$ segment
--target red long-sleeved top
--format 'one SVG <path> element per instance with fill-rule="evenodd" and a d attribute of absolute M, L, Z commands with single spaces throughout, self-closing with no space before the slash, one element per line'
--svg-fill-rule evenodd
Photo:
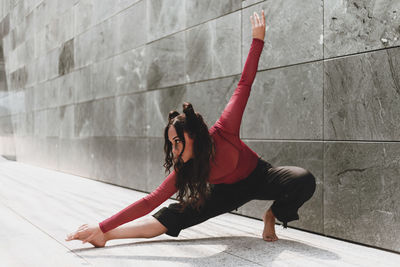
<path fill-rule="evenodd" d="M 238 85 L 225 108 L 221 116 L 209 130 L 215 145 L 215 163 L 210 161 L 211 165 L 209 178 L 209 182 L 213 184 L 217 184 L 221 183 L 230 184 L 234 183 L 246 177 L 253 171 L 257 164 L 259 156 L 240 140 L 239 133 L 243 113 L 246 106 L 251 89 L 258 67 L 258 62 L 264 45 L 264 41 L 259 39 L 253 38 L 249 53 Z M 105 233 L 121 225 L 145 215 L 149 213 L 168 199 L 178 191 L 175 185 L 176 176 L 175 171 L 172 171 L 158 188 L 141 199 L 133 203 L 116 214 L 105 220 L 99 223 L 100 229 Z"/>

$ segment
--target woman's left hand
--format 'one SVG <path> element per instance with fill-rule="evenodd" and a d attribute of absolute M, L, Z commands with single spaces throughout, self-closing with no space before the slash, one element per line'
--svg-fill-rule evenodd
<path fill-rule="evenodd" d="M 252 37 L 255 38 L 259 39 L 264 41 L 265 33 L 265 19 L 264 10 L 262 10 L 261 15 L 261 19 L 256 12 L 253 13 L 254 17 L 252 16 L 250 16 L 250 18 L 252 26 Z"/>
<path fill-rule="evenodd" d="M 84 245 L 87 241 L 96 247 L 103 247 L 107 241 L 105 235 L 97 224 L 92 225 L 84 224 L 79 227 L 77 231 L 74 232 L 69 234 L 65 240 L 65 241 L 78 240 L 82 240 Z"/>

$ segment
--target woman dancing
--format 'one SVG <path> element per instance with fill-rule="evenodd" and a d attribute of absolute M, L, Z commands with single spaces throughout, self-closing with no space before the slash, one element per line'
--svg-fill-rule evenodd
<path fill-rule="evenodd" d="M 203 222 L 211 218 L 231 211 L 254 199 L 275 201 L 263 215 L 264 226 L 262 237 L 265 241 L 278 241 L 275 231 L 275 218 L 282 222 L 285 229 L 288 222 L 299 219 L 298 210 L 313 195 L 316 186 L 315 177 L 306 169 L 294 166 L 285 166 L 275 167 L 260 157 L 244 143 L 240 140 L 239 131 L 242 117 L 258 67 L 258 62 L 264 45 L 265 25 L 264 11 L 261 11 L 261 19 L 256 12 L 250 18 L 252 26 L 252 41 L 249 53 L 238 85 L 221 115 L 214 125 L 209 130 L 200 113 L 195 112 L 191 104 L 186 101 L 183 105 L 183 114 L 174 111 L 170 111 L 164 133 L 165 167 L 169 174 L 160 186 L 151 193 L 127 207 L 111 217 L 97 224 L 91 225 L 85 224 L 79 227 L 77 231 L 68 235 L 65 241 L 78 240 L 91 243 L 94 247 L 104 247 L 107 241 L 114 239 L 131 238 L 149 238 L 164 234 L 177 237 L 181 230 Z M 152 215 L 139 222 L 123 227 L 119 226 L 143 216 L 149 213 L 177 192 L 178 202 L 162 208 Z M 169 171 L 173 165 L 173 172 Z"/>

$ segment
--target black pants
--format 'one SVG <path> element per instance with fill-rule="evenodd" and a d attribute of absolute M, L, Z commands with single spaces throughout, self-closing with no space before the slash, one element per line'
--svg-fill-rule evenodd
<path fill-rule="evenodd" d="M 275 200 L 270 208 L 277 219 L 282 222 L 285 229 L 288 222 L 299 219 L 298 210 L 306 201 L 312 197 L 316 187 L 315 177 L 306 169 L 294 166 L 284 166 L 276 167 L 259 157 L 257 166 L 249 176 L 242 180 L 233 184 L 211 184 L 211 193 L 205 202 L 202 208 L 198 211 L 189 206 L 182 212 L 178 212 L 179 203 L 174 203 L 162 208 L 152 215 L 169 230 L 165 233 L 171 236 L 177 237 L 181 230 L 203 222 L 211 218 L 227 212 L 233 211 L 253 199 L 262 200 Z"/>

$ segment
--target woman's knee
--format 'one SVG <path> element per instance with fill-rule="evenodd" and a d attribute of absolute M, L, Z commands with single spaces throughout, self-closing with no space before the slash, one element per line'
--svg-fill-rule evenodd
<path fill-rule="evenodd" d="M 143 234 L 145 238 L 149 238 L 153 237 L 158 236 L 167 232 L 169 230 L 155 218 L 153 216 L 149 216 L 149 217 L 145 219 L 144 224 L 148 227 L 144 228 L 146 229 Z"/>
<path fill-rule="evenodd" d="M 308 181 L 310 182 L 310 184 L 315 186 L 316 184 L 316 179 L 314 175 L 308 170 L 304 169 L 306 170 L 306 176 L 305 176 Z"/>
<path fill-rule="evenodd" d="M 296 178 L 307 181 L 311 183 L 315 183 L 316 181 L 316 180 L 313 174 L 307 169 L 302 167 L 294 166 L 290 166 L 290 168 Z"/>
<path fill-rule="evenodd" d="M 304 194 L 305 194 L 307 199 L 311 198 L 314 193 L 316 189 L 316 179 L 314 175 L 309 171 L 305 169 L 305 173 L 303 177 L 304 190 Z"/>
<path fill-rule="evenodd" d="M 297 188 L 299 187 L 304 188 L 304 191 L 308 194 L 306 195 L 312 196 L 316 188 L 316 179 L 314 175 L 307 169 L 300 167 L 295 166 L 291 166 L 291 169 L 295 178 L 297 178 L 292 181 L 296 181 L 295 183 Z"/>

